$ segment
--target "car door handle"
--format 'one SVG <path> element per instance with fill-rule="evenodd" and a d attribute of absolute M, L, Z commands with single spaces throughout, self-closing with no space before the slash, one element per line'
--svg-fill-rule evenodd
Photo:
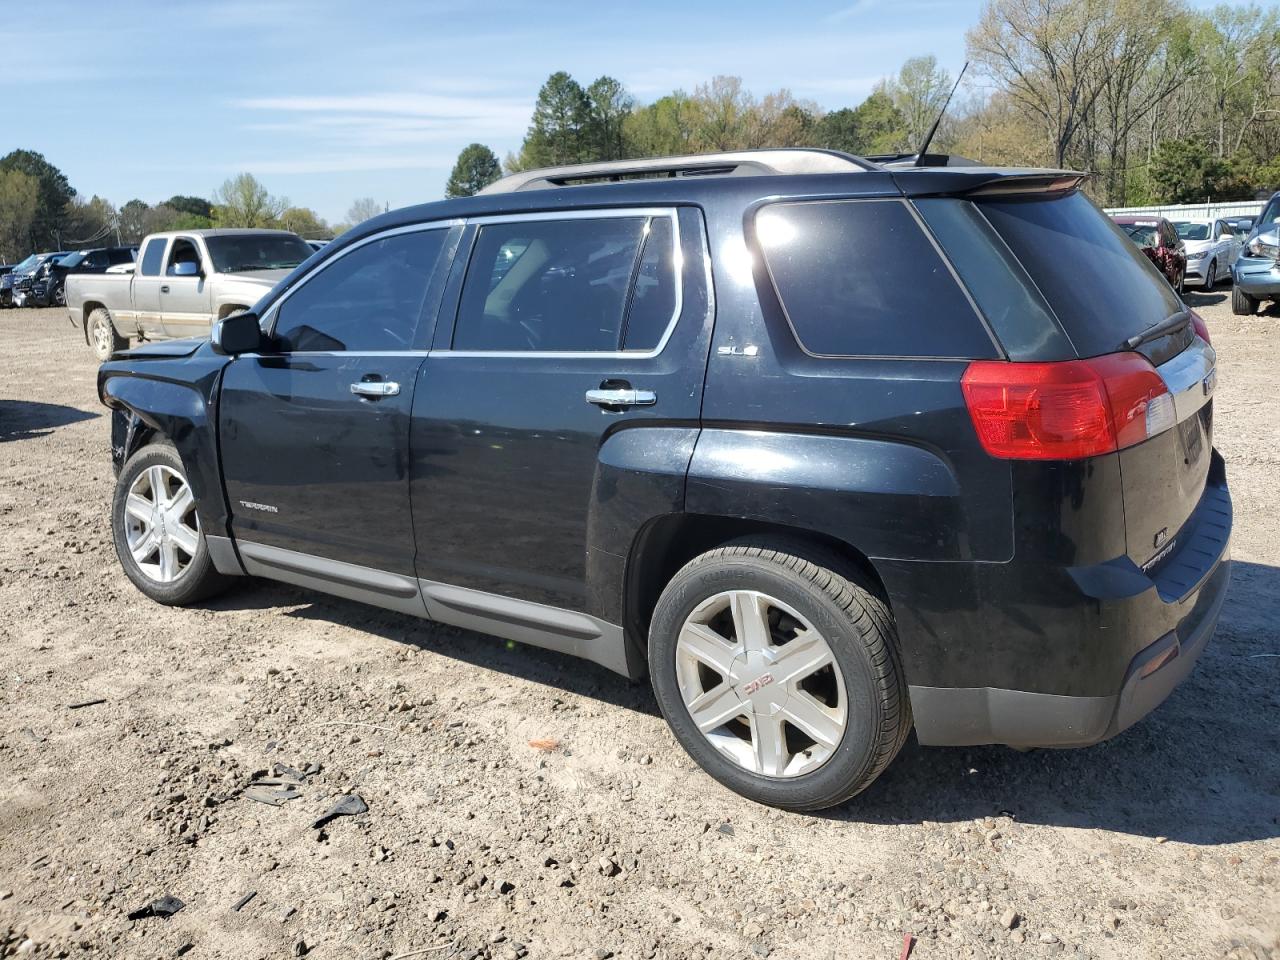
<path fill-rule="evenodd" d="M 161 293 L 169 293 L 171 288 L 167 285 L 163 285 L 159 288 Z"/>
<path fill-rule="evenodd" d="M 606 407 L 646 406 L 655 404 L 657 399 L 655 392 L 648 390 L 640 390 L 627 388 L 617 389 L 594 389 L 586 391 L 585 398 L 588 403 Z"/>
<path fill-rule="evenodd" d="M 350 384 L 350 392 L 363 397 L 376 398 L 399 395 L 400 391 L 400 384 L 392 381 L 364 381 Z"/>

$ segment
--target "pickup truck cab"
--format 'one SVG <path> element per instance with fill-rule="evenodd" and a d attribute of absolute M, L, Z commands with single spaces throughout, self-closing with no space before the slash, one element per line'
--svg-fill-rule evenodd
<path fill-rule="evenodd" d="M 312 248 L 294 233 L 278 230 L 246 229 L 210 229 L 157 233 L 145 237 L 136 268 L 132 274 L 70 275 L 64 293 L 70 321 L 84 331 L 85 338 L 100 361 L 128 345 L 130 339 L 159 340 L 208 334 L 212 324 L 227 315 L 251 307 L 278 281 L 313 254 Z"/>
<path fill-rule="evenodd" d="M 965 167 L 893 169 L 830 150 L 771 150 L 605 163 L 516 173 L 474 196 L 382 214 L 342 235 L 246 311 L 219 320 L 210 337 L 143 345 L 99 367 L 98 395 L 112 410 L 113 538 L 125 575 L 161 604 L 194 604 L 244 575 L 270 578 L 584 658 L 633 679 L 650 676 L 658 704 L 686 751 L 713 776 L 752 799 L 798 810 L 837 805 L 872 783 L 914 730 L 921 744 L 1083 747 L 1115 735 L 1155 708 L 1189 672 L 1211 637 L 1227 589 L 1232 509 L 1223 459 L 1213 448 L 1216 358 L 1207 329 L 1139 249 L 1080 192 L 1081 173 Z"/>

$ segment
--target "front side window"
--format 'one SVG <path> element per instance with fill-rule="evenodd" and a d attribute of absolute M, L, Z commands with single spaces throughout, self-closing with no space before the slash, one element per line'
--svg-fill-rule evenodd
<path fill-rule="evenodd" d="M 454 350 L 516 352 L 609 352 L 654 349 L 672 320 L 676 298 L 673 231 L 670 217 L 620 216 L 585 219 L 539 220 L 486 224 L 479 228 L 465 279 L 452 344 Z"/>
<path fill-rule="evenodd" d="M 447 230 L 432 229 L 394 235 L 370 242 L 332 259 L 307 279 L 281 303 L 273 332 L 280 349 L 288 351 L 394 351 L 411 349 L 429 285 L 446 239 Z"/>
<path fill-rule="evenodd" d="M 161 266 L 166 240 L 160 236 L 148 241 L 144 249 L 140 271 L 143 276 L 156 276 L 160 274 Z"/>
<path fill-rule="evenodd" d="M 200 263 L 200 256 L 195 244 L 188 238 L 178 238 L 174 240 L 169 254 L 166 274 L 171 276 L 176 275 L 176 266 L 181 263 L 192 263 L 198 267 Z"/>
<path fill-rule="evenodd" d="M 945 263 L 903 201 L 839 201 L 772 203 L 756 216 L 756 233 L 777 292 L 797 340 L 808 353 L 825 356 L 866 357 L 990 358 L 995 355 L 992 339 Z"/>

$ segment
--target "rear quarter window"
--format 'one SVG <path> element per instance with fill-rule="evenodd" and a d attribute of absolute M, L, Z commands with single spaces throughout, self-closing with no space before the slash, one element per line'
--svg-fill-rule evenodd
<path fill-rule="evenodd" d="M 904 202 L 895 200 L 844 200 L 769 204 L 755 218 L 756 235 L 776 291 L 797 340 L 806 352 L 820 356 L 984 359 L 998 356 L 991 338 L 949 268 Z"/>

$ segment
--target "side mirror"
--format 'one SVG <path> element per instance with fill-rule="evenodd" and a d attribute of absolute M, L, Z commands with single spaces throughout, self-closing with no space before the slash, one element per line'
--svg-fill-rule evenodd
<path fill-rule="evenodd" d="M 170 270 L 170 275 L 177 277 L 189 277 L 199 275 L 201 272 L 199 264 L 189 261 L 183 261 L 173 264 Z"/>
<path fill-rule="evenodd" d="M 214 324 L 211 334 L 211 343 L 216 352 L 226 355 L 234 355 L 260 351 L 264 344 L 264 339 L 259 323 L 259 317 L 254 312 L 246 311 L 228 316 Z"/>

